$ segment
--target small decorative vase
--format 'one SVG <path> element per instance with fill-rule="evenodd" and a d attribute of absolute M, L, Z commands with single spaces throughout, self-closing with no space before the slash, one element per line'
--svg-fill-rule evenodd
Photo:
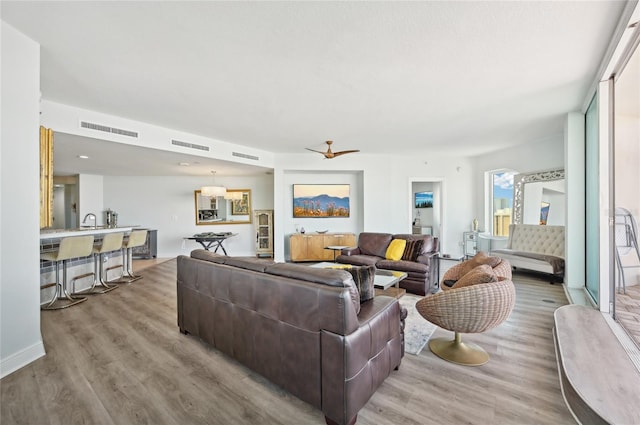
<path fill-rule="evenodd" d="M 303 234 L 305 233 L 305 231 L 304 227 L 301 227 L 300 229 L 300 233 Z"/>
<path fill-rule="evenodd" d="M 472 223 L 472 230 L 475 231 L 473 232 L 478 231 L 478 222 L 477 218 L 474 218 L 473 222 Z"/>

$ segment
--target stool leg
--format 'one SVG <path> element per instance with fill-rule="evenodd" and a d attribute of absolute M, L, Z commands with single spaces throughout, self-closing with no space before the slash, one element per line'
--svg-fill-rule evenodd
<path fill-rule="evenodd" d="M 74 277 L 72 280 L 72 295 L 95 295 L 107 293 L 117 288 L 117 286 L 108 285 L 104 278 L 103 253 L 98 254 L 93 254 L 94 266 L 94 272 Z M 93 282 L 92 286 L 84 290 L 80 291 L 75 291 L 75 281 L 88 276 L 94 276 Z M 103 290 L 95 289 L 100 286 L 103 287 Z"/>
<path fill-rule="evenodd" d="M 55 282 L 41 287 L 43 289 L 53 286 L 55 286 L 55 291 L 54 295 L 50 301 L 45 306 L 41 306 L 41 310 L 50 310 L 56 308 L 51 308 L 54 304 L 59 298 L 61 294 L 62 285 L 60 284 L 59 275 L 59 263 L 57 260 L 55 263 Z"/>
<path fill-rule="evenodd" d="M 111 281 L 111 283 L 117 283 L 122 284 L 127 283 L 131 283 L 142 278 L 142 276 L 134 274 L 132 268 L 132 248 L 123 248 L 123 277 L 117 280 Z"/>
<path fill-rule="evenodd" d="M 87 297 L 77 298 L 73 298 L 68 290 L 67 273 L 67 260 L 63 260 L 63 279 L 62 284 L 60 284 L 59 277 L 59 261 L 56 261 L 56 279 L 57 283 L 56 290 L 56 295 L 50 303 L 40 309 L 47 310 L 54 310 L 67 308 L 71 306 L 75 305 L 87 300 Z M 68 301 L 70 302 L 62 305 L 55 305 L 55 301 Z M 58 287 L 59 285 L 62 291 L 58 291 Z"/>

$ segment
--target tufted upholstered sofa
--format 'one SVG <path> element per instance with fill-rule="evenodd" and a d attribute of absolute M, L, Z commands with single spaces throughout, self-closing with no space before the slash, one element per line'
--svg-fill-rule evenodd
<path fill-rule="evenodd" d="M 279 263 L 253 258 L 228 257 L 203 250 L 193 250 L 190 257 L 180 255 L 177 260 L 177 309 L 179 330 L 185 334 L 192 334 L 278 385 L 295 396 L 321 410 L 328 424 L 353 424 L 356 420 L 357 414 L 382 383 L 400 364 L 403 353 L 403 324 L 398 299 L 380 295 L 362 304 L 351 274 L 343 270 L 315 268 L 296 264 Z"/>
<path fill-rule="evenodd" d="M 430 235 L 395 234 L 385 233 L 363 232 L 358 235 L 358 246 L 342 249 L 341 254 L 335 260 L 340 263 L 356 265 L 374 265 L 380 269 L 407 272 L 407 277 L 400 282 L 400 287 L 418 295 L 425 295 L 432 292 L 432 289 L 437 287 L 438 280 L 436 258 L 439 248 L 438 238 Z M 415 261 L 401 260 L 389 260 L 385 258 L 387 248 L 393 239 L 403 239 L 408 241 L 423 240 L 421 251 L 418 254 Z"/>
<path fill-rule="evenodd" d="M 536 225 L 524 224 L 511 224 L 509 230 L 509 238 L 506 248 L 492 250 L 491 253 L 509 261 L 514 268 L 520 268 L 550 274 L 554 279 L 562 281 L 564 277 L 565 255 L 565 226 Z"/>

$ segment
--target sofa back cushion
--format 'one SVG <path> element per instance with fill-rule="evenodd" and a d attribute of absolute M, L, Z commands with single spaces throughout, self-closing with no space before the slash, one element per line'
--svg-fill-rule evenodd
<path fill-rule="evenodd" d="M 371 255 L 384 258 L 388 246 L 392 239 L 392 235 L 387 233 L 380 233 L 362 232 L 358 237 L 358 246 L 362 255 Z"/>
<path fill-rule="evenodd" d="M 227 259 L 230 257 L 222 255 L 203 249 L 196 249 L 191 252 L 190 257 L 194 258 L 215 263 L 220 264 L 225 264 Z"/>
<path fill-rule="evenodd" d="M 319 268 L 287 263 L 276 263 L 265 268 L 265 273 L 269 274 L 331 286 L 348 288 L 350 294 L 350 298 L 357 315 L 360 310 L 360 295 L 357 287 L 351 275 L 343 269 Z"/>
<path fill-rule="evenodd" d="M 509 228 L 509 237 L 508 248 L 517 251 L 531 252 L 564 258 L 565 254 L 564 248 L 565 242 L 565 226 L 543 225 L 517 224 L 511 224 Z"/>
<path fill-rule="evenodd" d="M 424 235 L 402 234 L 396 234 L 392 235 L 393 239 L 404 239 L 408 241 L 413 241 L 422 240 L 422 245 L 421 250 L 417 256 L 437 252 L 439 248 L 438 238 L 431 235 Z"/>

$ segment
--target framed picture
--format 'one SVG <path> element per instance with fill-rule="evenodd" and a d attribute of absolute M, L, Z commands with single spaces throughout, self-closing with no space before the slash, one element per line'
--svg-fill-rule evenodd
<path fill-rule="evenodd" d="M 250 210 L 249 198 L 249 194 L 243 191 L 241 199 L 231 199 L 231 215 L 248 215 Z"/>
<path fill-rule="evenodd" d="M 315 218 L 346 217 L 350 217 L 350 203 L 349 194 L 350 188 L 349 184 L 293 184 L 293 218 Z"/>
<path fill-rule="evenodd" d="M 547 223 L 549 211 L 550 203 L 546 202 L 541 202 L 540 219 L 540 225 L 546 225 Z"/>
<path fill-rule="evenodd" d="M 425 191 L 423 192 L 415 192 L 415 208 L 433 208 L 433 191 Z"/>

